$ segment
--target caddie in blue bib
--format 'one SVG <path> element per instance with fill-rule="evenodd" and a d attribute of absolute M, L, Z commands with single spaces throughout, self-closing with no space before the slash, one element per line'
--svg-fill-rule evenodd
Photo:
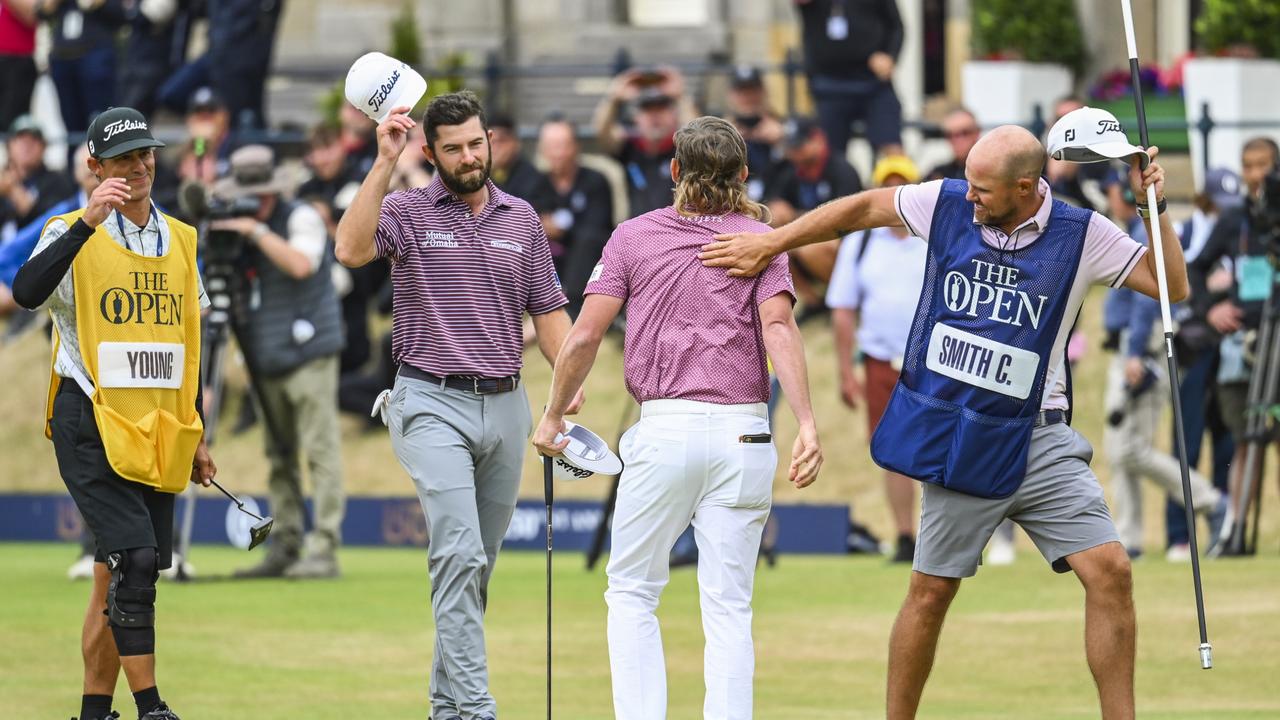
<path fill-rule="evenodd" d="M 1062 325 L 1076 319 L 1064 317 L 1081 256 L 1091 213 L 1054 200 L 1049 220 L 1041 236 L 1019 249 L 1002 249 L 983 242 L 980 225 L 974 221 L 974 205 L 965 199 L 969 187 L 963 180 L 945 180 L 932 221 L 924 286 L 912 326 L 900 379 L 872 439 L 872 458 L 885 469 L 964 493 L 985 498 L 1004 498 L 1017 491 L 1024 477 L 1033 428 L 1046 391 L 1046 377 L 1057 364 L 1052 350 Z"/>

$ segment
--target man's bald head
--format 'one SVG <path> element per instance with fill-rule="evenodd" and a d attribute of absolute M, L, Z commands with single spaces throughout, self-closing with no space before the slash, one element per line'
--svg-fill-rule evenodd
<path fill-rule="evenodd" d="M 1024 179 L 1038 179 L 1043 172 L 1047 156 L 1044 148 L 1038 139 L 1024 128 L 1014 125 L 1005 125 L 996 128 L 982 137 L 971 151 L 971 162 L 976 161 L 990 169 L 995 179 L 1011 183 Z"/>
<path fill-rule="evenodd" d="M 975 204 L 975 217 L 982 223 L 999 226 L 1023 221 L 1034 214 L 1042 200 L 1038 192 L 1039 183 L 1047 158 L 1044 148 L 1036 137 L 1022 127 L 1006 125 L 997 128 L 983 136 L 973 148 L 966 163 L 966 175 L 970 188 L 968 199 Z"/>

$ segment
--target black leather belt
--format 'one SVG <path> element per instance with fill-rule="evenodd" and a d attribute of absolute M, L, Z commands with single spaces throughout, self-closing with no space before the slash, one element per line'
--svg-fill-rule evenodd
<path fill-rule="evenodd" d="M 472 393 L 480 395 L 510 392 L 518 387 L 520 378 L 519 372 L 512 376 L 496 378 L 483 378 L 459 376 L 438 376 L 407 364 L 401 364 L 398 373 L 405 377 Z"/>
<path fill-rule="evenodd" d="M 1039 412 L 1035 418 L 1034 427 L 1044 427 L 1050 425 L 1066 422 L 1066 412 L 1062 410 L 1048 410 Z"/>

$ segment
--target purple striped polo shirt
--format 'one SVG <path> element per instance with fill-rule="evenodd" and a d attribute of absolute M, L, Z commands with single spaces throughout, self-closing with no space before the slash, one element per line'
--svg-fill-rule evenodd
<path fill-rule="evenodd" d="M 446 188 L 437 176 L 428 186 L 391 193 L 382 202 L 375 242 L 378 255 L 391 260 L 394 304 L 392 355 L 397 364 L 405 363 L 434 374 L 492 377 L 512 376 L 522 368 L 523 343 L 522 332 L 523 313 L 537 315 L 552 312 L 568 304 L 552 263 L 548 240 L 536 212 L 524 201 L 503 192 L 488 181 L 489 200 L 479 215 L 473 215 L 469 206 Z"/>
<path fill-rule="evenodd" d="M 628 390 L 638 402 L 657 399 L 683 399 L 725 404 L 767 402 L 769 395 L 769 379 L 756 306 L 783 292 L 794 302 L 794 291 L 786 253 L 775 258 L 757 278 L 732 278 L 721 268 L 704 267 L 698 258 L 699 249 L 721 233 L 766 232 L 771 228 L 738 213 L 685 218 L 671 206 L 650 212 L 620 224 L 609 240 L 584 294 L 602 294 L 625 299 L 627 312 L 624 357 L 625 382 Z"/>

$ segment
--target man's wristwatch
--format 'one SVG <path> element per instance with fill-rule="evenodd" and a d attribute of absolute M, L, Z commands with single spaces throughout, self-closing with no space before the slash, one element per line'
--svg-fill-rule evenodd
<path fill-rule="evenodd" d="M 270 232 L 270 228 L 264 223 L 258 223 L 253 232 L 251 233 L 250 238 L 252 242 L 255 246 L 259 244 L 263 237 L 264 237 Z"/>
<path fill-rule="evenodd" d="M 1139 216 L 1143 218 L 1150 218 L 1151 214 L 1150 207 L 1146 204 L 1138 203 L 1136 206 Z M 1165 198 L 1160 198 L 1157 202 L 1156 211 L 1160 214 L 1165 214 L 1167 207 L 1167 203 Z"/>

